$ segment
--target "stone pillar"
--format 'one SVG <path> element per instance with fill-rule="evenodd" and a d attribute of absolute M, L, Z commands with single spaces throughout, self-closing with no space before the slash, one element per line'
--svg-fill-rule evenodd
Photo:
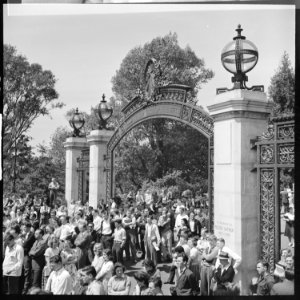
<path fill-rule="evenodd" d="M 66 142 L 64 142 L 64 147 L 66 150 L 66 161 L 65 184 L 65 198 L 69 206 L 71 200 L 78 201 L 78 189 L 79 183 L 78 181 L 79 175 L 77 171 L 77 158 L 81 156 L 81 151 L 86 148 L 87 148 L 88 144 L 86 142 L 86 137 L 71 137 L 66 139 Z"/>
<path fill-rule="evenodd" d="M 103 130 L 93 130 L 87 138 L 87 141 L 90 147 L 89 175 L 89 205 L 96 208 L 99 200 L 106 198 L 106 177 L 105 168 L 106 166 L 104 157 L 107 153 L 107 144 L 113 134 L 113 131 Z"/>
<path fill-rule="evenodd" d="M 256 272 L 256 264 L 258 259 L 259 249 L 259 204 L 257 196 L 257 173 L 251 171 L 256 163 L 256 151 L 251 150 L 250 144 L 250 140 L 260 135 L 265 131 L 267 124 L 267 118 L 270 112 L 272 105 L 267 101 L 266 94 L 262 92 L 243 90 L 238 89 L 223 93 L 216 96 L 214 104 L 208 107 L 210 113 L 214 120 L 214 232 L 217 237 L 223 237 L 227 246 L 242 257 L 242 263 L 236 278 L 241 284 L 241 295 L 247 295 L 251 278 Z"/>

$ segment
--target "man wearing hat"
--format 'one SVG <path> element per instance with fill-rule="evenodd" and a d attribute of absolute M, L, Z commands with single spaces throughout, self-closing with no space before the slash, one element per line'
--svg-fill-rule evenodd
<path fill-rule="evenodd" d="M 218 268 L 214 270 L 213 277 L 213 279 L 216 283 L 216 289 L 213 291 L 226 290 L 228 286 L 231 282 L 232 283 L 235 273 L 233 267 L 232 267 L 230 262 L 230 258 L 227 252 L 221 251 L 218 256 L 218 259 L 220 263 Z"/>

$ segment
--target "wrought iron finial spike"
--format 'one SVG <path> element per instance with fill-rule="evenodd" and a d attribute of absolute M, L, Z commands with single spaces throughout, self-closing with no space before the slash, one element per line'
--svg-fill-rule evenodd
<path fill-rule="evenodd" d="M 105 101 L 105 94 L 103 94 L 102 97 L 103 101 Z"/>
<path fill-rule="evenodd" d="M 75 111 L 76 114 L 78 114 L 78 106 Z"/>

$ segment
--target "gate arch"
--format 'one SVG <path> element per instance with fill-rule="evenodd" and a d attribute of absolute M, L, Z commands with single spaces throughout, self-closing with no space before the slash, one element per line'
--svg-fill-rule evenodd
<path fill-rule="evenodd" d="M 121 113 L 122 115 L 119 121 L 119 125 L 107 145 L 106 168 L 106 198 L 108 199 L 114 196 L 115 179 L 114 172 L 114 151 L 116 147 L 122 139 L 128 132 L 141 123 L 147 120 L 161 118 L 171 119 L 186 124 L 195 129 L 208 138 L 208 182 L 209 206 L 210 226 L 209 230 L 213 232 L 213 129 L 214 125 L 212 117 L 200 107 L 187 101 L 189 94 L 190 87 L 182 85 L 172 84 L 164 87 L 160 87 L 154 101 L 146 101 L 140 96 L 135 97 L 131 102 L 124 107 Z"/>

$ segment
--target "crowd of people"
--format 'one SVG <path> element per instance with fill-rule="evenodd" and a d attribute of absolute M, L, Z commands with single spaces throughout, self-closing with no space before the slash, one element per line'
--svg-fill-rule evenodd
<path fill-rule="evenodd" d="M 97 295 L 164 295 L 163 286 L 168 285 L 168 295 L 240 295 L 239 287 L 234 279 L 239 270 L 242 258 L 225 244 L 225 240 L 209 232 L 208 199 L 201 191 L 193 195 L 189 189 L 176 198 L 167 188 L 160 192 L 138 191 L 135 195 L 132 191 L 125 197 L 116 196 L 107 203 L 99 203 L 97 208 L 73 201 L 67 205 L 49 199 L 28 195 L 5 197 L 3 205 L 3 289 L 6 294 Z M 283 272 L 278 276 L 268 273 L 268 264 L 260 261 L 257 266 L 258 276 L 249 283 L 251 293 L 259 295 L 278 294 L 278 288 L 273 291 L 277 284 L 286 285 L 294 282 L 290 279 L 293 274 L 293 257 L 287 249 L 283 254 L 277 269 L 283 266 Z M 159 266 L 162 262 L 169 265 L 169 278 L 163 282 Z M 134 272 L 128 272 L 128 267 L 141 261 L 143 267 Z"/>

